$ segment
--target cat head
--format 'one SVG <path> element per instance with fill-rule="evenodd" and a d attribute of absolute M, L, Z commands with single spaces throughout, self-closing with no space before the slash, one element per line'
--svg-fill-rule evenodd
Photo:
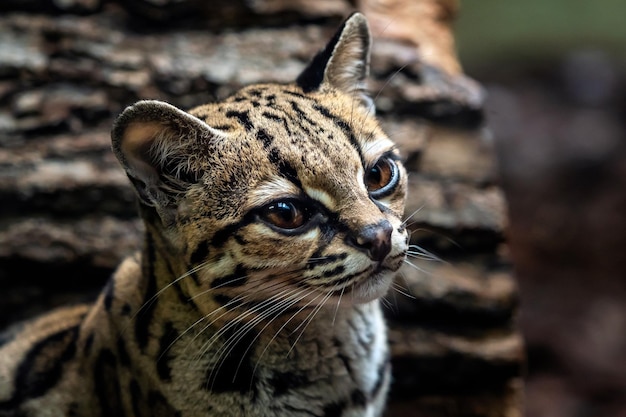
<path fill-rule="evenodd" d="M 317 303 L 337 295 L 356 303 L 370 301 L 386 293 L 393 276 L 405 259 L 408 237 L 402 222 L 407 176 L 393 143 L 381 130 L 373 114 L 372 103 L 364 91 L 369 68 L 370 36 L 365 16 L 355 13 L 345 21 L 333 38 L 292 84 L 257 84 L 246 87 L 221 102 L 201 106 L 186 112 L 160 101 L 141 101 L 127 108 L 117 120 L 112 131 L 113 149 L 136 190 L 148 232 L 161 242 L 162 255 L 170 259 L 178 276 L 193 271 L 194 279 L 184 280 L 189 295 L 200 294 L 226 305 L 278 298 L 288 306 Z"/>

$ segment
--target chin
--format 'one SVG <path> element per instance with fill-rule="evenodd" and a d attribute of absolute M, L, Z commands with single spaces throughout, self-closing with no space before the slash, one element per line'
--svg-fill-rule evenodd
<path fill-rule="evenodd" d="M 361 304 L 373 301 L 385 295 L 388 291 L 392 283 L 396 273 L 395 271 L 387 270 L 376 272 L 356 285 L 351 293 L 351 300 L 353 304 Z"/>

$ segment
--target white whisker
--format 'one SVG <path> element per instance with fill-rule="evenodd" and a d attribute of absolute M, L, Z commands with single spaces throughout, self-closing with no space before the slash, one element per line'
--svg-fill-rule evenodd
<path fill-rule="evenodd" d="M 304 323 L 302 330 L 290 348 L 286 355 L 288 357 L 291 353 L 309 325 L 317 314 L 325 304 L 332 296 L 333 292 L 336 287 L 335 287 L 324 296 L 321 301 L 314 309 L 309 315 L 298 327 L 302 326 Z M 296 328 L 294 332 L 298 329 Z"/>
<path fill-rule="evenodd" d="M 332 322 L 333 327 L 334 326 L 336 319 L 337 314 L 340 306 L 341 302 L 345 289 L 345 287 L 343 287 L 339 296 L 338 299 L 334 314 Z"/>
<path fill-rule="evenodd" d="M 183 279 L 190 276 L 196 272 L 208 266 L 209 261 L 207 261 L 202 263 L 191 269 L 177 278 L 166 285 L 141 305 L 130 318 L 126 325 L 120 330 L 120 334 L 123 334 L 131 323 L 132 323 L 143 310 L 153 304 L 160 295 L 165 291 Z"/>
<path fill-rule="evenodd" d="M 400 284 L 394 283 L 392 286 L 393 290 L 407 297 L 408 298 L 415 300 L 416 298 L 416 297 L 409 293 L 405 291 L 406 290 L 399 285 Z"/>
<path fill-rule="evenodd" d="M 408 221 L 425 207 L 425 204 L 424 204 L 418 208 L 411 213 L 401 224 L 407 228 L 411 226 L 415 222 L 409 223 L 407 224 Z"/>
<path fill-rule="evenodd" d="M 407 264 L 418 271 L 428 275 L 432 275 L 432 271 L 429 271 L 425 269 L 418 266 L 406 259 L 403 261 Z"/>
<path fill-rule="evenodd" d="M 261 359 L 268 349 L 271 344 L 282 330 L 296 317 L 303 311 L 312 303 L 318 298 L 316 297 L 301 307 L 280 327 L 266 345 L 261 353 L 253 370 L 253 375 L 255 375 L 258 367 L 260 363 Z M 285 310 L 296 304 L 301 301 L 307 297 L 315 291 L 315 289 L 309 289 L 304 295 L 299 298 L 292 304 L 285 309 Z M 269 324 L 269 323 L 260 331 L 262 332 Z"/>

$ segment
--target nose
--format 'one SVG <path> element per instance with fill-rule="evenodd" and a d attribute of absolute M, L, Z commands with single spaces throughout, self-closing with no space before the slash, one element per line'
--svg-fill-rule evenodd
<path fill-rule="evenodd" d="M 353 246 L 367 253 L 370 258 L 375 261 L 382 262 L 391 250 L 391 237 L 393 228 L 389 221 L 384 220 L 376 224 L 368 225 L 361 229 L 356 236 L 354 235 L 350 236 L 349 243 Z"/>

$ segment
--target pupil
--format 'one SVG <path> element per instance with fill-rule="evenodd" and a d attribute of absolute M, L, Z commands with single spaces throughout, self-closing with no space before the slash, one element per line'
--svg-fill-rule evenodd
<path fill-rule="evenodd" d="M 294 216 L 294 209 L 293 205 L 287 203 L 281 202 L 280 202 L 276 204 L 276 210 L 277 214 L 282 220 L 287 221 L 292 220 Z"/>
<path fill-rule="evenodd" d="M 379 167 L 377 165 L 370 170 L 370 182 L 375 185 L 380 184 L 381 178 L 381 171 Z"/>

